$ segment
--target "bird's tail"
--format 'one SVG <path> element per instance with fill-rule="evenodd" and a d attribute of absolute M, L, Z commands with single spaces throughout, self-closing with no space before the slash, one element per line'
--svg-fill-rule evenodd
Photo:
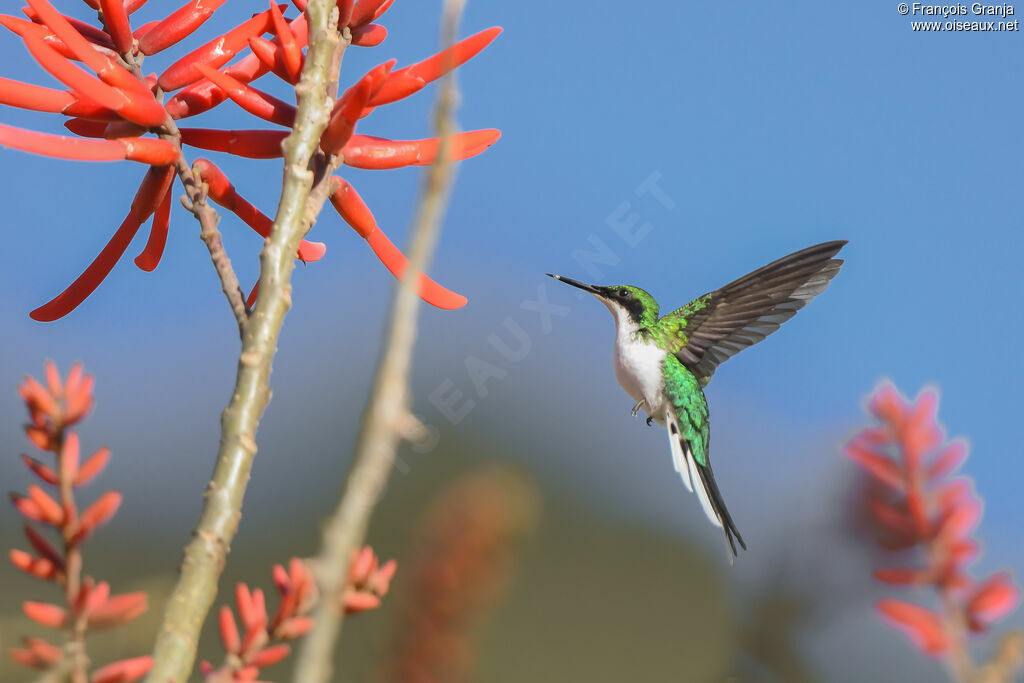
<path fill-rule="evenodd" d="M 746 545 L 730 514 L 715 480 L 711 467 L 697 464 L 690 455 L 691 473 L 698 497 L 705 512 L 710 519 L 723 529 L 728 546 L 730 565 L 734 556 L 738 554 L 736 542 L 746 551 Z"/>

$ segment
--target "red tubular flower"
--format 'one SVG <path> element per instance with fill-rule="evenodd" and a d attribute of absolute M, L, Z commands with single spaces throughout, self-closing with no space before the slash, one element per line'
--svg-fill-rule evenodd
<path fill-rule="evenodd" d="M 170 99 L 165 108 L 172 118 L 177 119 L 193 116 L 206 111 L 227 99 L 227 94 L 210 81 L 203 79 L 182 91 Z M 249 54 L 221 72 L 241 82 L 249 82 L 271 71 L 271 66 L 263 64 L 257 54 Z M 308 31 L 305 15 L 300 15 L 288 24 L 297 42 L 303 46 L 306 42 Z M 263 40 L 255 36 L 249 40 L 251 48 L 254 41 Z M 282 71 L 280 77 L 285 78 Z M 273 46 L 275 41 L 270 41 Z"/>
<path fill-rule="evenodd" d="M 235 598 L 239 620 L 227 605 L 220 608 L 218 622 L 221 641 L 227 656 L 219 668 L 207 662 L 202 662 L 200 668 L 207 682 L 254 680 L 262 669 L 279 663 L 290 654 L 291 649 L 287 642 L 306 634 L 312 626 L 312 619 L 304 615 L 313 608 L 317 599 L 316 583 L 308 567 L 299 558 L 291 558 L 287 568 L 278 564 L 272 570 L 273 582 L 280 596 L 280 602 L 272 620 L 268 619 L 263 593 L 260 589 L 252 590 L 243 582 L 236 585 Z M 364 548 L 349 574 L 347 586 L 358 595 L 353 604 L 370 608 L 379 605 L 380 598 L 387 593 L 389 583 L 397 567 L 393 560 L 380 567 L 371 549 Z M 345 608 L 350 608 L 346 599 Z"/>
<path fill-rule="evenodd" d="M 18 569 L 32 576 L 51 581 L 56 579 L 59 571 L 59 568 L 54 563 L 47 559 L 33 556 L 26 552 L 12 548 L 9 555 L 12 564 Z"/>
<path fill-rule="evenodd" d="M 0 15 L 0 23 L 23 39 L 30 37 L 36 42 L 41 43 L 55 52 L 61 57 L 72 60 L 81 61 L 77 54 L 59 37 L 44 26 L 9 16 Z"/>
<path fill-rule="evenodd" d="M 160 262 L 166 243 L 168 233 L 170 216 L 172 193 L 172 187 L 168 187 L 155 213 L 148 241 L 143 250 L 135 259 L 135 263 L 141 270 L 149 272 L 155 269 Z"/>
<path fill-rule="evenodd" d="M 125 94 L 95 78 L 74 64 L 32 33 L 26 32 L 22 36 L 26 46 L 40 65 L 55 78 L 71 88 L 73 92 L 108 108 L 119 111 L 128 105 L 128 99 Z"/>
<path fill-rule="evenodd" d="M 63 659 L 64 654 L 62 649 L 40 638 L 23 637 L 22 642 L 27 646 L 23 648 L 12 648 L 11 652 L 12 660 L 35 669 L 45 670 L 51 668 Z"/>
<path fill-rule="evenodd" d="M 335 155 L 339 153 L 350 139 L 354 131 L 356 124 L 369 100 L 386 81 L 395 60 L 392 60 L 373 69 L 342 95 L 336 102 L 330 119 L 321 139 L 321 148 L 328 154 Z"/>
<path fill-rule="evenodd" d="M 114 516 L 122 501 L 121 493 L 114 491 L 109 491 L 105 493 L 84 511 L 79 518 L 78 527 L 73 537 L 74 542 L 80 543 L 87 539 L 98 527 L 104 525 Z"/>
<path fill-rule="evenodd" d="M 390 272 L 399 279 L 403 276 L 408 263 L 406 258 L 378 227 L 376 221 L 368 207 L 353 187 L 345 179 L 337 178 L 339 185 L 337 190 L 330 197 L 332 204 L 342 218 L 359 234 L 366 240 L 375 254 Z M 465 297 L 443 287 L 421 272 L 418 283 L 418 295 L 426 302 L 439 308 L 447 310 L 459 308 L 465 305 L 467 301 Z"/>
<path fill-rule="evenodd" d="M 345 164 L 357 168 L 378 170 L 399 168 L 412 165 L 420 166 L 432 164 L 439 150 L 440 141 L 437 137 L 421 140 L 390 140 L 383 138 L 361 135 L 352 135 L 342 151 Z M 477 155 L 495 143 L 500 137 L 500 131 L 492 129 L 462 132 L 451 136 L 448 154 L 450 161 L 460 161 Z"/>
<path fill-rule="evenodd" d="M 208 79 L 223 90 L 231 99 L 248 112 L 272 123 L 290 127 L 294 124 L 296 108 L 269 94 L 261 91 L 203 64 L 197 64 L 196 68 Z"/>
<path fill-rule="evenodd" d="M 107 32 L 111 37 L 118 50 L 123 53 L 131 50 L 134 39 L 125 7 L 122 0 L 99 0 L 104 23 Z"/>
<path fill-rule="evenodd" d="M 153 658 L 147 655 L 115 662 L 95 670 L 90 678 L 90 683 L 129 683 L 139 680 L 149 671 L 153 664 Z"/>
<path fill-rule="evenodd" d="M 65 511 L 58 502 L 53 499 L 41 488 L 34 484 L 28 485 L 28 497 L 34 503 L 36 508 L 39 512 L 40 517 L 39 521 L 56 526 L 60 526 L 67 518 Z"/>
<path fill-rule="evenodd" d="M 943 608 L 941 614 L 903 601 L 886 599 L 877 603 L 878 612 L 908 635 L 919 649 L 932 656 L 947 656 L 959 662 L 969 661 L 964 641 L 964 626 L 983 632 L 992 621 L 1004 617 L 1019 604 L 1020 592 L 1006 573 L 997 574 L 976 586 L 966 574 L 966 566 L 977 553 L 977 545 L 970 537 L 981 516 L 981 501 L 975 496 L 969 479 L 943 480 L 966 457 L 966 444 L 962 439 L 943 445 L 944 431 L 936 416 L 939 392 L 925 389 L 913 402 L 905 400 L 888 381 L 876 390 L 868 402 L 868 410 L 881 424 L 857 433 L 846 446 L 845 454 L 872 477 L 866 507 L 881 532 L 880 542 L 885 549 L 902 550 L 918 547 L 924 551 L 925 566 L 875 570 L 875 579 L 890 585 L 930 586 L 941 596 Z"/>
<path fill-rule="evenodd" d="M 58 113 L 77 101 L 71 93 L 33 85 L 4 78 L 0 78 L 0 103 L 11 106 L 45 112 Z"/>
<path fill-rule="evenodd" d="M 29 601 L 24 601 L 22 605 L 25 616 L 39 624 L 51 628 L 65 628 L 68 622 L 68 611 L 56 605 L 45 603 Z"/>
<path fill-rule="evenodd" d="M 23 455 L 22 457 L 23 461 L 30 470 L 46 483 L 56 486 L 59 482 L 58 474 L 51 468 L 29 456 Z"/>
<path fill-rule="evenodd" d="M 123 138 L 115 140 L 83 140 L 30 131 L 0 124 L 0 145 L 12 147 L 16 149 L 40 155 L 73 160 L 90 161 L 112 161 L 127 160 L 136 161 L 155 166 L 166 166 L 174 162 L 181 152 L 174 144 L 164 140 L 149 138 Z"/>
<path fill-rule="evenodd" d="M 166 113 L 147 86 L 108 56 L 100 53 L 60 14 L 45 0 L 29 0 L 47 26 L 66 43 L 79 59 L 96 72 L 99 77 L 110 89 L 111 97 L 118 96 L 125 101 L 119 106 L 115 106 L 101 99 L 91 95 L 92 99 L 119 112 L 124 118 L 146 126 L 161 126 L 166 118 Z M 44 67 L 72 88 L 78 83 L 80 87 L 88 87 L 88 76 L 69 64 L 60 64 L 63 58 L 49 50 L 44 43 L 39 43 L 38 49 L 33 49 L 33 41 L 37 39 L 25 35 L 26 44 Z M 59 73 L 64 73 L 71 82 L 62 78 Z"/>
<path fill-rule="evenodd" d="M 123 254 L 143 222 L 155 211 L 157 205 L 166 193 L 173 178 L 173 169 L 169 167 L 153 167 L 146 175 L 138 191 L 127 216 L 115 234 L 93 262 L 67 289 L 51 301 L 35 310 L 30 314 L 33 319 L 41 321 L 52 321 L 65 315 L 78 306 L 106 277 Z M 122 141 L 107 141 L 111 144 L 118 144 Z"/>
<path fill-rule="evenodd" d="M 387 36 L 387 30 L 384 26 L 376 24 L 368 24 L 352 31 L 352 44 L 364 47 L 373 47 L 381 44 Z"/>
<path fill-rule="evenodd" d="M 110 35 L 101 29 L 92 26 L 84 22 L 62 14 L 61 17 L 71 25 L 83 37 L 90 42 L 98 46 L 112 51 L 115 47 Z M 34 22 L 39 23 L 45 23 L 35 9 L 31 7 L 23 7 L 21 11 Z"/>
<path fill-rule="evenodd" d="M 75 486 L 83 486 L 90 482 L 93 478 L 99 474 L 109 461 L 110 453 L 110 448 L 101 448 L 87 460 L 83 463 L 74 482 Z"/>
<path fill-rule="evenodd" d="M 143 592 L 133 592 L 114 596 L 98 601 L 98 604 L 89 610 L 89 626 L 95 628 L 103 628 L 126 624 L 142 615 L 148 608 L 148 596 Z"/>
<path fill-rule="evenodd" d="M 460 41 L 449 48 L 427 59 L 394 72 L 383 89 L 373 98 L 372 105 L 378 106 L 396 101 L 412 94 L 469 60 L 491 43 L 503 29 L 499 27 L 492 27 Z"/>
<path fill-rule="evenodd" d="M 886 599 L 878 603 L 878 610 L 898 627 L 905 631 L 908 635 L 922 651 L 930 655 L 936 656 L 948 651 L 950 644 L 939 615 L 913 604 L 896 600 Z"/>
<path fill-rule="evenodd" d="M 225 651 L 231 654 L 237 654 L 241 649 L 241 639 L 233 613 L 230 607 L 226 606 L 222 606 L 219 613 L 219 631 L 223 647 Z"/>
<path fill-rule="evenodd" d="M 12 492 L 9 496 L 16 510 L 25 517 L 30 520 L 45 524 L 52 523 L 47 518 L 45 514 L 38 504 L 29 497 Z"/>
<path fill-rule="evenodd" d="M 342 596 L 342 607 L 347 613 L 352 614 L 374 609 L 380 606 L 382 597 L 387 594 L 392 579 L 397 569 L 396 560 L 390 560 L 383 565 L 379 565 L 379 561 L 371 547 L 366 546 L 354 552 L 349 571 L 346 589 Z"/>
<path fill-rule="evenodd" d="M 175 44 L 189 35 L 202 25 L 226 0 L 191 0 L 161 21 L 146 33 L 139 43 L 139 51 L 145 55 L 153 55 Z"/>
<path fill-rule="evenodd" d="M 302 0 L 293 2 L 301 13 L 290 21 L 282 14 L 286 6 L 271 2 L 268 8 L 173 62 L 160 76 L 139 74 L 140 57 L 165 51 L 200 28 L 226 0 L 189 0 L 165 17 L 133 29 L 129 18 L 146 0 L 86 0 L 102 19 L 101 28 L 63 15 L 47 0 L 29 0 L 25 12 L 31 21 L 0 15 L 1 24 L 20 36 L 33 59 L 69 89 L 62 91 L 0 78 L 0 104 L 66 115 L 66 127 L 78 137 L 63 137 L 21 130 L 0 124 L 0 144 L 32 153 L 85 161 L 135 160 L 153 167 L 169 167 L 178 161 L 182 153 L 167 119 L 180 119 L 206 111 L 230 98 L 247 111 L 274 124 L 290 128 L 295 119 L 295 107 L 249 84 L 269 72 L 292 84 L 299 80 L 309 35 Z M 492 27 L 424 60 L 392 73 L 393 61 L 376 68 L 346 90 L 336 104 L 321 147 L 353 167 L 381 169 L 428 164 L 438 155 L 439 140 L 393 140 L 353 134 L 358 121 L 378 107 L 412 94 L 479 53 L 502 29 Z M 148 241 L 134 261 L 141 270 L 152 271 L 159 263 L 167 240 L 172 194 L 169 186 L 154 187 L 153 177 L 170 178 L 170 170 L 152 169 L 140 187 L 128 216 L 98 257 L 66 291 L 31 314 L 36 320 L 55 320 L 79 306 L 110 271 L 145 220 L 154 215 Z M 249 158 L 281 158 L 281 142 L 290 131 L 240 131 L 182 128 L 181 143 Z M 336 0 L 340 25 L 350 27 L 353 45 L 378 46 L 388 34 L 385 27 L 375 23 L 392 6 L 392 0 Z M 462 160 L 480 153 L 499 138 L 497 130 L 465 132 L 451 138 L 451 159 Z M 405 258 L 378 229 L 364 235 L 377 255 L 394 274 L 405 269 Z M 222 204 L 234 202 L 233 210 L 262 235 L 269 234 L 270 220 L 243 201 L 232 188 L 232 197 L 221 196 Z M 466 300 L 422 278 L 420 294 L 433 304 L 452 309 Z M 303 241 L 299 257 L 310 262 L 323 255 L 323 244 Z M 47 444 L 46 429 L 33 426 L 26 430 L 33 443 Z M 28 514 L 44 514 L 37 501 L 16 503 Z M 154 94 L 158 87 L 172 96 L 162 105 Z M 217 70 L 236 55 L 241 56 L 230 66 Z"/>
<path fill-rule="evenodd" d="M 278 37 L 281 49 L 282 59 L 289 81 L 293 83 L 298 82 L 304 59 L 301 51 L 301 47 L 295 39 L 295 37 L 277 5 L 271 0 L 269 10 L 273 24 L 274 30 Z"/>
<path fill-rule="evenodd" d="M 976 590 L 969 600 L 967 610 L 972 620 L 980 624 L 987 624 L 1005 617 L 1016 608 L 1020 601 L 1020 591 L 1007 573 L 1000 573 L 992 576 Z"/>
<path fill-rule="evenodd" d="M 240 50 L 248 45 L 248 38 L 271 31 L 272 23 L 269 10 L 259 14 L 223 35 L 212 40 L 180 59 L 165 70 L 158 79 L 158 83 L 163 90 L 172 91 L 191 84 L 203 76 L 195 67 L 200 63 L 216 68 L 226 63 Z"/>
<path fill-rule="evenodd" d="M 188 128 L 180 128 L 181 137 L 183 144 L 207 150 L 223 152 L 243 157 L 261 159 L 279 158 L 283 156 L 282 143 L 289 133 L 288 131 L 255 130 L 231 130 Z"/>
<path fill-rule="evenodd" d="M 290 646 L 286 644 L 279 644 L 262 649 L 249 658 L 249 666 L 257 669 L 269 667 L 280 662 L 290 654 Z"/>

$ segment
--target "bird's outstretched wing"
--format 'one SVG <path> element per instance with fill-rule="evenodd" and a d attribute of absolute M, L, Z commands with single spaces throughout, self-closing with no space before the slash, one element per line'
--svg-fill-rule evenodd
<path fill-rule="evenodd" d="M 730 564 L 736 552 L 736 541 L 746 550 L 744 542 L 726 506 L 711 469 L 709 453 L 709 424 L 707 403 L 699 382 L 693 373 L 673 356 L 669 355 L 665 359 L 662 370 L 667 397 L 665 418 L 674 466 L 689 491 L 695 492 L 705 514 L 711 523 L 723 529 L 728 546 Z"/>
<path fill-rule="evenodd" d="M 718 365 L 742 350 L 762 340 L 790 318 L 811 299 L 825 290 L 831 280 L 838 272 L 843 261 L 834 257 L 847 241 L 831 241 L 803 249 L 760 268 L 661 317 L 650 332 L 660 336 L 677 358 L 697 376 L 702 386 L 707 384 Z"/>

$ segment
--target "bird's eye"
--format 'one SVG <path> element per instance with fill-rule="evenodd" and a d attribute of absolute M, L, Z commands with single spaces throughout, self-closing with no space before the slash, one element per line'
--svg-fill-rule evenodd
<path fill-rule="evenodd" d="M 625 298 L 629 297 L 630 293 L 630 291 L 624 288 L 619 291 L 620 298 L 621 297 Z"/>

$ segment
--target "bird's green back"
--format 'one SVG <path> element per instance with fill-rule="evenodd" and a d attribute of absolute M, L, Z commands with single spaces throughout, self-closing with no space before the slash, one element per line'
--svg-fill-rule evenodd
<path fill-rule="evenodd" d="M 662 371 L 667 395 L 676 413 L 682 438 L 689 444 L 696 462 L 706 468 L 709 464 L 708 452 L 709 442 L 709 413 L 707 403 L 700 382 L 696 376 L 672 354 L 668 354 L 663 362 Z"/>
<path fill-rule="evenodd" d="M 689 342 L 688 327 L 693 318 L 707 307 L 712 295 L 708 293 L 677 309 L 666 314 L 655 322 L 649 329 L 650 334 L 659 347 L 664 349 L 671 354 L 675 354 Z"/>

